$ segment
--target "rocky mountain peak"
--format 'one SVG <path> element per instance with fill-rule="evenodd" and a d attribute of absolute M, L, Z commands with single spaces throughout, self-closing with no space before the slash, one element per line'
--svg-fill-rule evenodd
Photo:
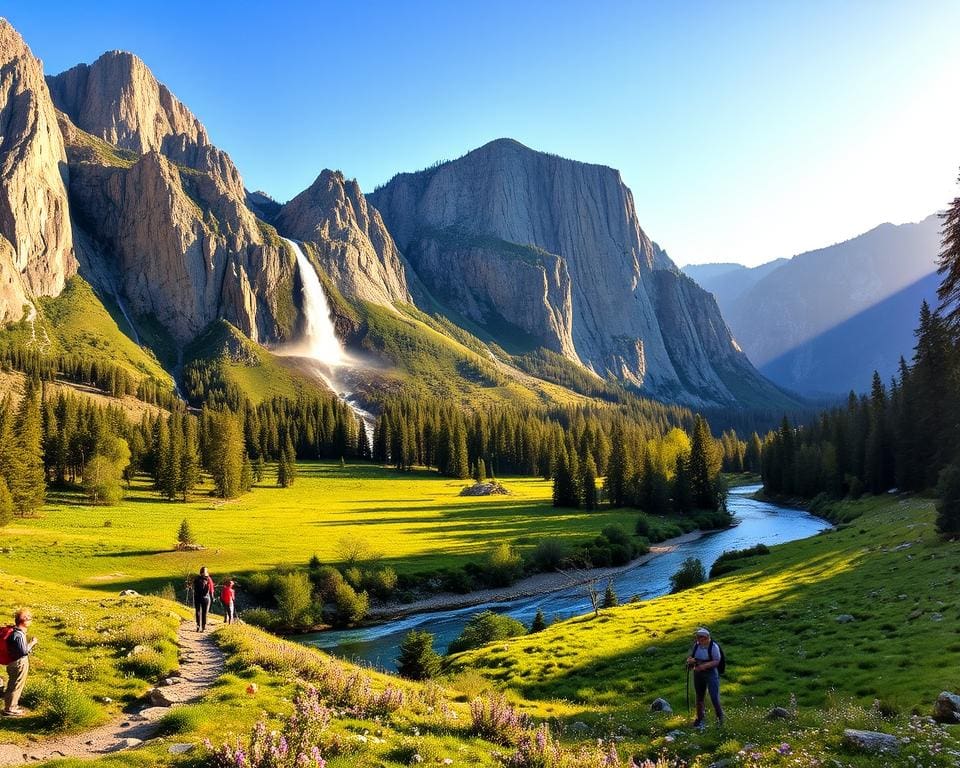
<path fill-rule="evenodd" d="M 356 180 L 347 180 L 341 172 L 324 169 L 309 187 L 283 206 L 274 222 L 281 233 L 293 239 L 310 242 L 315 245 L 323 267 L 343 293 L 388 306 L 397 301 L 410 302 L 403 260 L 378 211 L 368 203 Z"/>
<path fill-rule="evenodd" d="M 77 264 L 74 253 L 63 167 L 66 163 L 66 155 L 56 116 L 40 63 L 14 28 L 4 19 L 0 19 L 0 124 L 3 128 L 0 138 L 0 321 L 19 320 L 33 295 L 59 295 L 69 276 L 76 272 Z"/>

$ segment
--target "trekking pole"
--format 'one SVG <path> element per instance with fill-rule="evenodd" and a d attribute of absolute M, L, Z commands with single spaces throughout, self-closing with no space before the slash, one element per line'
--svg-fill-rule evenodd
<path fill-rule="evenodd" d="M 690 715 L 690 698 L 689 694 L 690 676 L 690 666 L 685 664 L 686 693 L 686 705 L 688 718 Z"/>

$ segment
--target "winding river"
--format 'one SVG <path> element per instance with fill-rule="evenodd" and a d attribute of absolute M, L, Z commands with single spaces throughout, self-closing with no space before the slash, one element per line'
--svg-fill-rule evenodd
<path fill-rule="evenodd" d="M 686 557 L 699 557 L 707 571 L 723 551 L 748 548 L 759 543 L 770 545 L 806 538 L 830 527 L 829 523 L 804 511 L 780 506 L 750 498 L 761 486 L 736 487 L 729 492 L 728 506 L 737 523 L 734 527 L 705 535 L 695 540 L 680 543 L 672 551 L 659 555 L 646 563 L 624 571 L 613 577 L 614 588 L 622 603 L 637 595 L 641 599 L 650 599 L 669 593 L 670 579 Z M 411 629 L 425 629 L 436 635 L 435 648 L 441 653 L 458 636 L 471 616 L 486 609 L 507 614 L 529 625 L 539 609 L 550 622 L 590 612 L 591 605 L 584 585 L 508 601 L 488 603 L 462 608 L 417 614 L 369 627 L 304 635 L 295 639 L 339 656 L 394 671 L 398 647 L 404 636 Z"/>

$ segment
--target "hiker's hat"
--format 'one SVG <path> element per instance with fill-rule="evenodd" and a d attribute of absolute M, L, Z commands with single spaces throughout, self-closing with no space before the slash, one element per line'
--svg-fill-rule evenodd
<path fill-rule="evenodd" d="M 700 637 L 710 637 L 710 632 L 706 628 L 700 627 L 695 632 L 695 636 Z"/>

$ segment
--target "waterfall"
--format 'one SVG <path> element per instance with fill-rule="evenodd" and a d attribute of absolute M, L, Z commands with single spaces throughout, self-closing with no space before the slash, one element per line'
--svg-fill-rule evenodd
<path fill-rule="evenodd" d="M 290 349 L 287 354 L 302 355 L 311 361 L 309 367 L 314 375 L 320 379 L 363 420 L 366 427 L 368 444 L 372 449 L 372 442 L 375 417 L 357 403 L 353 393 L 344 389 L 336 372 L 338 368 L 350 366 L 351 361 L 336 334 L 327 299 L 316 271 L 298 243 L 288 238 L 283 238 L 294 250 L 302 285 L 302 303 L 305 325 L 302 342 L 295 349 Z"/>
<path fill-rule="evenodd" d="M 299 244 L 292 240 L 283 238 L 294 250 L 302 283 L 303 309 L 305 321 L 304 343 L 306 355 L 332 367 L 345 363 L 344 349 L 336 335 L 327 300 L 318 276 L 313 266 L 303 252 Z"/>

